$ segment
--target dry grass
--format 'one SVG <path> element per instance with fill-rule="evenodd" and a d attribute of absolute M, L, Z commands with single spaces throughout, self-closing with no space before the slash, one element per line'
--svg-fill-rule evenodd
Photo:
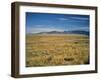
<path fill-rule="evenodd" d="M 69 34 L 65 35 L 27 35 L 26 38 L 26 67 L 41 66 L 49 66 L 66 65 L 74 65 L 85 64 L 89 64 L 89 38 L 88 36 L 78 35 L 74 35 Z"/>

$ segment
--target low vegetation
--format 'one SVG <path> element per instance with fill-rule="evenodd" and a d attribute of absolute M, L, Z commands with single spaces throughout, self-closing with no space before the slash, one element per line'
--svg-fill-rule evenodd
<path fill-rule="evenodd" d="M 66 35 L 27 35 L 26 38 L 26 67 L 30 67 L 45 66 L 50 66 L 67 65 L 74 65 L 89 64 L 89 37 L 84 35 L 64 34 Z"/>

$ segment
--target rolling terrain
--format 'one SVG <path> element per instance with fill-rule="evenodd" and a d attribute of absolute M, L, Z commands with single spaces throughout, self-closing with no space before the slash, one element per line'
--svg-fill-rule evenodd
<path fill-rule="evenodd" d="M 67 65 L 74 65 L 89 64 L 89 33 L 87 32 L 78 31 L 74 31 L 66 32 L 67 31 L 61 32 L 54 31 L 50 32 L 43 32 L 35 34 L 30 34 L 26 35 L 26 67 L 48 66 L 52 66 Z"/>

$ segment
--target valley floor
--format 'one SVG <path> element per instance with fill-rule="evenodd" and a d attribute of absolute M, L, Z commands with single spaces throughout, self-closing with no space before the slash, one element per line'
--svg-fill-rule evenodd
<path fill-rule="evenodd" d="M 52 66 L 65 65 L 74 65 L 89 64 L 89 37 L 84 35 L 64 34 L 66 35 L 27 35 L 26 38 L 26 67 L 48 66 Z"/>

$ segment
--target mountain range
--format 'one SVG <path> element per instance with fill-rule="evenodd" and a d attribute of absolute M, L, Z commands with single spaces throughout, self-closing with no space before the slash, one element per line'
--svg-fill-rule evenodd
<path fill-rule="evenodd" d="M 75 30 L 71 31 L 61 31 L 63 32 L 59 31 L 55 31 L 45 32 L 35 33 L 38 34 L 78 34 L 85 35 L 89 36 L 89 31 L 84 31 L 78 30 Z"/>

